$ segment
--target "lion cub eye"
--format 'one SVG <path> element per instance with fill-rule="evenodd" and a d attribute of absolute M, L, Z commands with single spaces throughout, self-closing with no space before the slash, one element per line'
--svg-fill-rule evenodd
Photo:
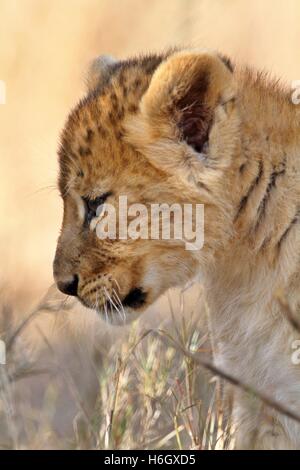
<path fill-rule="evenodd" d="M 85 225 L 89 225 L 93 218 L 97 217 L 97 211 L 98 207 L 102 205 L 106 200 L 107 198 L 111 193 L 108 192 L 96 198 L 92 199 L 91 199 L 84 197 L 82 198 L 85 204 L 86 210 Z"/>

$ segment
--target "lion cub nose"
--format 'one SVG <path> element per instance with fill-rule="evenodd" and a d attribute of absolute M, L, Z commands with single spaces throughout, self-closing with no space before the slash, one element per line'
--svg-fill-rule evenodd
<path fill-rule="evenodd" d="M 72 279 L 71 280 L 66 282 L 62 281 L 58 281 L 57 284 L 58 289 L 63 293 L 67 295 L 73 296 L 77 296 L 78 284 L 78 275 L 74 275 Z"/>

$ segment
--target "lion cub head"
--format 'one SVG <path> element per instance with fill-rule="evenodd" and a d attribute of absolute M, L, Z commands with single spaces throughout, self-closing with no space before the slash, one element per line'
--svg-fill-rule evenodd
<path fill-rule="evenodd" d="M 92 65 L 88 78 L 88 94 L 71 113 L 62 134 L 59 155 L 60 172 L 59 187 L 64 206 L 63 222 L 54 262 L 54 275 L 58 288 L 64 293 L 77 296 L 84 305 L 97 311 L 112 323 L 133 319 L 170 287 L 184 284 L 197 274 L 200 266 L 208 264 L 212 253 L 229 231 L 226 221 L 228 212 L 224 199 L 224 190 L 228 191 L 223 174 L 232 164 L 236 141 L 238 122 L 234 101 L 235 91 L 232 70 L 226 61 L 215 54 L 184 51 L 123 61 L 116 61 L 102 56 Z M 187 248 L 187 240 L 182 237 L 163 237 L 162 216 L 158 224 L 158 234 L 151 235 L 153 220 L 148 216 L 153 206 L 162 205 L 166 207 L 203 204 L 205 213 L 204 245 Z M 109 229 L 109 236 L 100 236 L 98 229 L 104 219 Z M 171 232 L 175 229 L 176 215 L 170 210 L 168 221 Z M 133 236 L 124 233 L 124 216 L 128 227 L 135 228 Z M 197 220 L 193 211 L 192 222 Z"/>

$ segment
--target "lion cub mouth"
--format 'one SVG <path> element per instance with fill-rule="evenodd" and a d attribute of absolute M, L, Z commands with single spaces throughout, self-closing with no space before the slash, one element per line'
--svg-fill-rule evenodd
<path fill-rule="evenodd" d="M 146 301 L 147 294 L 140 288 L 133 288 L 127 295 L 122 302 L 125 307 L 138 308 L 139 308 L 145 305 Z"/>
<path fill-rule="evenodd" d="M 105 301 L 97 306 L 97 303 L 92 303 L 78 295 L 78 299 L 85 307 L 95 311 L 109 324 L 118 325 L 129 323 L 136 319 L 139 314 L 138 310 L 146 304 L 147 293 L 140 288 L 133 288 L 124 298 L 122 302 L 114 297 L 106 296 Z"/>

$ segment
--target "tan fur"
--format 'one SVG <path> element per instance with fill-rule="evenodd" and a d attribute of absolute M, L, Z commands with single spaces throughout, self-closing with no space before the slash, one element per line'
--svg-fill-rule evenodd
<path fill-rule="evenodd" d="M 111 296 L 116 289 L 121 300 L 135 287 L 140 287 L 147 292 L 146 304 L 139 308 L 127 308 L 127 318 L 134 318 L 171 286 L 181 285 L 200 274 L 204 283 L 217 364 L 223 369 L 300 413 L 300 366 L 292 364 L 292 342 L 299 337 L 290 326 L 274 297 L 278 288 L 284 289 L 288 300 L 298 315 L 300 298 L 299 277 L 300 244 L 298 219 L 300 215 L 300 133 L 299 110 L 291 103 L 289 94 L 260 74 L 244 69 L 231 70 L 227 61 L 213 53 L 194 51 L 174 51 L 161 56 L 152 56 L 112 65 L 111 73 L 99 71 L 98 82 L 94 67 L 88 95 L 71 113 L 62 135 L 60 152 L 60 188 L 64 203 L 64 220 L 54 265 L 56 281 L 66 281 L 75 273 L 79 276 L 78 295 L 84 304 L 101 312 L 107 291 Z M 201 251 L 186 251 L 181 241 L 133 240 L 99 240 L 91 230 L 83 230 L 83 205 L 81 197 L 93 198 L 107 192 L 112 192 L 107 201 L 117 205 L 118 195 L 127 195 L 129 203 L 203 203 L 205 207 L 205 244 Z M 264 408 L 258 400 L 236 392 L 235 415 L 238 429 L 237 448 L 300 448 L 300 426 L 270 409 Z M 195 122 L 200 134 L 208 132 L 208 141 L 200 152 L 184 138 L 182 129 L 193 130 L 194 123 L 185 125 L 198 100 L 200 121 Z M 197 140 L 199 136 L 192 134 L 190 142 Z M 180 106 L 186 99 L 188 104 L 186 108 Z"/>

